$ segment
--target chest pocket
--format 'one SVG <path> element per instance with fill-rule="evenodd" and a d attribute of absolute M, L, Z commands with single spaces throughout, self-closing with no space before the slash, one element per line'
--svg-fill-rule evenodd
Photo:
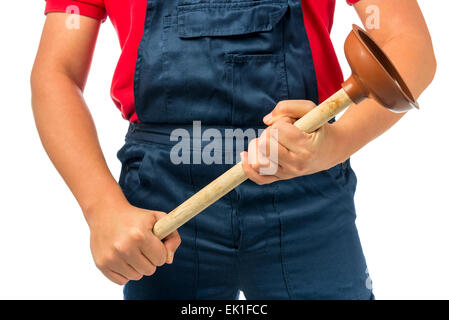
<path fill-rule="evenodd" d="M 163 22 L 162 49 L 163 78 L 166 98 L 166 110 L 172 120 L 178 118 L 176 122 L 190 123 L 195 120 L 201 120 L 204 124 L 221 125 L 262 125 L 262 117 L 271 110 L 279 100 L 287 99 L 288 95 L 283 46 L 283 33 L 282 18 L 286 15 L 288 8 L 287 0 L 237 1 L 212 0 L 208 1 L 200 0 L 178 1 L 176 14 L 165 16 Z"/>
<path fill-rule="evenodd" d="M 180 1 L 178 8 L 178 33 L 181 38 L 189 38 L 209 36 L 223 36 L 242 35 L 260 32 L 265 32 L 272 31 L 274 27 L 284 15 L 287 9 L 287 5 L 286 1 L 268 1 L 263 1 Z"/>

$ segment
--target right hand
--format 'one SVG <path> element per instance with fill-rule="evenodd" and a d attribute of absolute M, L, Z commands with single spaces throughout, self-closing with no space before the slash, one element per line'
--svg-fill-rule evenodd
<path fill-rule="evenodd" d="M 115 205 L 107 209 L 98 210 L 89 221 L 91 233 L 91 247 L 92 255 L 96 265 L 107 278 L 116 284 L 123 285 L 132 280 L 139 280 L 144 276 L 149 276 L 155 273 L 157 267 L 161 266 L 165 263 L 171 264 L 176 250 L 181 242 L 178 232 L 174 232 L 161 241 L 153 234 L 152 229 L 157 220 L 165 216 L 163 212 L 144 210 L 126 203 L 119 206 Z"/>

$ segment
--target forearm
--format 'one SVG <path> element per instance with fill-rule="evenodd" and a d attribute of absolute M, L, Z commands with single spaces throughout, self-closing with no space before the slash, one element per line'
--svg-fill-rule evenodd
<path fill-rule="evenodd" d="M 397 114 L 389 111 L 381 106 L 375 100 L 369 99 L 360 104 L 350 106 L 341 118 L 334 124 L 338 137 L 338 145 L 339 159 L 345 160 L 368 143 L 382 134 L 390 128 L 406 114 Z M 430 39 L 426 39 L 404 34 L 390 39 L 384 43 L 380 43 L 383 49 L 394 63 L 409 87 L 413 95 L 417 98 L 422 93 L 432 80 L 435 72 L 436 65 L 431 46 Z"/>
<path fill-rule="evenodd" d="M 33 94 L 32 103 L 36 124 L 44 147 L 53 163 L 78 201 L 88 221 L 95 208 L 110 203 L 117 203 L 126 201 L 123 194 L 108 168 L 101 150 L 93 120 L 84 101 L 81 90 L 76 83 L 63 73 L 52 72 L 48 74 L 34 74 L 32 80 L 32 88 Z"/>
<path fill-rule="evenodd" d="M 66 25 L 67 13 L 50 13 L 47 17 L 38 51 L 31 76 L 32 104 L 36 123 L 44 148 L 57 169 L 79 202 L 90 228 L 90 245 L 95 264 L 107 278 L 118 284 L 124 285 L 130 280 L 138 280 L 155 272 L 156 268 L 165 262 L 172 263 L 174 254 L 180 243 L 179 235 L 175 232 L 166 238 L 163 243 L 150 232 L 157 220 L 163 217 L 164 213 L 137 208 L 129 203 L 108 168 L 100 147 L 94 123 L 83 97 L 83 93 L 92 59 L 100 24 L 98 20 L 83 16 L 79 16 L 80 21 L 79 28 L 67 29 Z"/>

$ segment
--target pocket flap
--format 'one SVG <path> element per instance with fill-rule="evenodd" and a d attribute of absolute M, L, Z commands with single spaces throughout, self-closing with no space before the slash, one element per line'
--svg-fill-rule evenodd
<path fill-rule="evenodd" d="M 178 5 L 178 33 L 181 38 L 190 38 L 208 36 L 226 36 L 250 34 L 250 33 L 271 31 L 285 14 L 288 8 L 286 1 L 265 1 L 258 1 L 225 2 Z"/>

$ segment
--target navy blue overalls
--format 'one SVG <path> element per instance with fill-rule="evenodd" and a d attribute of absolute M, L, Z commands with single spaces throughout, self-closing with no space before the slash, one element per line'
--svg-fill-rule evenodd
<path fill-rule="evenodd" d="M 138 207 L 166 212 L 170 211 L 232 166 L 223 159 L 240 155 L 228 155 L 234 151 L 224 148 L 215 155 L 223 160 L 221 164 L 196 163 L 192 160 L 210 141 L 193 136 L 192 121 L 201 121 L 202 131 L 213 128 L 223 133 L 228 129 L 263 129 L 262 117 L 272 110 L 278 101 L 289 99 L 306 99 L 318 102 L 317 86 L 313 62 L 304 24 L 300 0 L 149 0 L 143 37 L 139 48 L 135 79 L 135 106 L 140 123 L 130 125 L 125 144 L 118 154 L 123 166 L 119 183 L 130 203 Z M 125 299 L 236 299 L 240 290 L 250 299 L 372 299 L 368 274 L 355 223 L 354 197 L 356 177 L 347 161 L 328 170 L 311 175 L 260 186 L 248 180 L 179 229 L 182 241 L 172 265 L 163 265 L 153 276 L 129 282 L 124 289 Z M 171 141 L 170 134 L 179 127 L 189 133 L 191 163 L 174 164 L 170 157 L 171 150 L 178 141 Z"/>

